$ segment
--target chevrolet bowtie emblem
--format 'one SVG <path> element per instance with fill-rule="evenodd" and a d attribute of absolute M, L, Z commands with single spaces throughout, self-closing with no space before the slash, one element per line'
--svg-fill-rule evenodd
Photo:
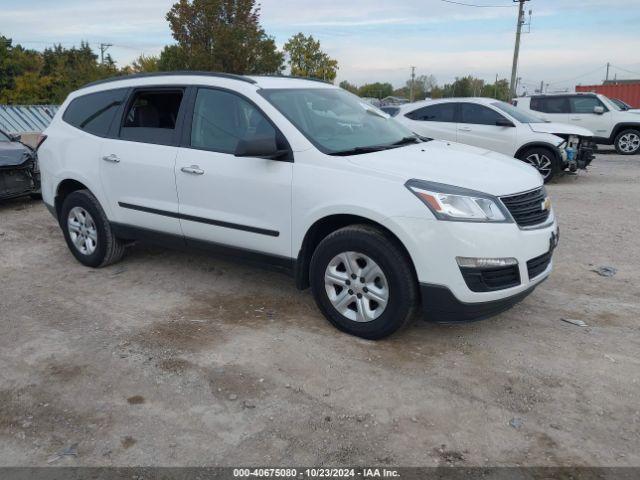
<path fill-rule="evenodd" d="M 542 210 L 550 210 L 551 208 L 551 201 L 549 197 L 548 197 L 542 202 L 541 207 Z"/>

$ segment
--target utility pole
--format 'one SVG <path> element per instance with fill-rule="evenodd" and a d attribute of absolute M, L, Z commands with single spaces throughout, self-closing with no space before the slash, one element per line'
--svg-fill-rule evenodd
<path fill-rule="evenodd" d="M 499 99 L 498 96 L 498 80 L 499 76 L 500 75 L 496 74 L 496 78 L 494 86 L 494 98 Z"/>
<path fill-rule="evenodd" d="M 544 93 L 544 81 L 541 81 L 540 88 L 540 92 L 539 92 L 540 94 Z"/>
<path fill-rule="evenodd" d="M 524 6 L 525 2 L 530 0 L 512 0 L 519 3 L 517 26 L 515 43 L 513 59 L 511 79 L 510 86 L 511 97 L 516 97 L 516 87 L 517 75 L 518 61 L 520 46 L 520 42 L 522 30 L 522 27 L 524 23 Z"/>
<path fill-rule="evenodd" d="M 415 74 L 415 66 L 411 66 L 412 73 L 411 74 L 410 94 L 410 102 L 414 102 L 414 94 Z"/>
<path fill-rule="evenodd" d="M 609 79 L 610 63 L 608 62 L 606 66 L 606 81 L 610 80 Z"/>
<path fill-rule="evenodd" d="M 101 60 L 101 64 L 104 64 L 104 55 L 105 53 L 109 48 L 110 47 L 114 44 L 102 43 L 100 45 L 100 50 L 101 54 L 100 56 Z"/>

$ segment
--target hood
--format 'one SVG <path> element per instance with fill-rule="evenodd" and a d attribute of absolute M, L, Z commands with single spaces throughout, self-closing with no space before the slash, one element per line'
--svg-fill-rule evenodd
<path fill-rule="evenodd" d="M 542 178 L 533 167 L 511 157 L 487 150 L 451 142 L 434 140 L 429 142 L 393 149 L 349 157 L 351 163 L 357 166 L 398 177 L 403 182 L 412 179 L 419 179 L 461 187 L 499 196 L 527 191 L 542 186 Z"/>
<path fill-rule="evenodd" d="M 0 142 L 0 167 L 4 167 L 19 166 L 33 158 L 30 150 L 19 142 Z"/>
<path fill-rule="evenodd" d="M 542 133 L 572 135 L 576 135 L 584 137 L 593 137 L 594 133 L 591 131 L 582 127 L 568 124 L 550 122 L 552 123 L 532 123 L 528 124 L 533 132 Z"/>

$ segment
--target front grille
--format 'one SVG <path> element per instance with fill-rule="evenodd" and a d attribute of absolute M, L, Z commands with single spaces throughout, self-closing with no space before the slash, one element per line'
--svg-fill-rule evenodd
<path fill-rule="evenodd" d="M 551 211 L 543 207 L 547 195 L 544 186 L 538 189 L 520 194 L 501 197 L 502 201 L 520 227 L 529 227 L 541 224 L 545 222 L 549 217 Z"/>
<path fill-rule="evenodd" d="M 527 261 L 527 267 L 529 279 L 533 279 L 543 273 L 548 267 L 551 261 L 552 257 L 552 252 L 550 251 L 540 256 Z"/>
<path fill-rule="evenodd" d="M 471 291 L 478 292 L 483 292 L 500 290 L 520 285 L 520 275 L 518 265 L 494 268 L 471 268 L 461 267 L 460 270 L 467 285 Z"/>

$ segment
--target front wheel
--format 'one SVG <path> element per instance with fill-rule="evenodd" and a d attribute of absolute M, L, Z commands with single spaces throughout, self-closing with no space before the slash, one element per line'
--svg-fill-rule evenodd
<path fill-rule="evenodd" d="M 621 155 L 631 155 L 636 154 L 640 152 L 640 131 L 631 129 L 629 129 L 621 132 L 617 135 L 614 144 L 617 153 Z"/>
<path fill-rule="evenodd" d="M 518 155 L 518 158 L 536 168 L 542 177 L 545 183 L 549 182 L 560 170 L 559 160 L 555 154 L 549 150 L 544 148 L 530 148 Z"/>
<path fill-rule="evenodd" d="M 339 329 L 353 335 L 372 340 L 383 338 L 390 335 L 408 323 L 412 316 L 417 302 L 417 283 L 410 261 L 394 239 L 379 229 L 366 225 L 355 225 L 343 228 L 329 235 L 319 244 L 312 257 L 310 268 L 311 287 L 318 307 L 330 322 Z"/>

